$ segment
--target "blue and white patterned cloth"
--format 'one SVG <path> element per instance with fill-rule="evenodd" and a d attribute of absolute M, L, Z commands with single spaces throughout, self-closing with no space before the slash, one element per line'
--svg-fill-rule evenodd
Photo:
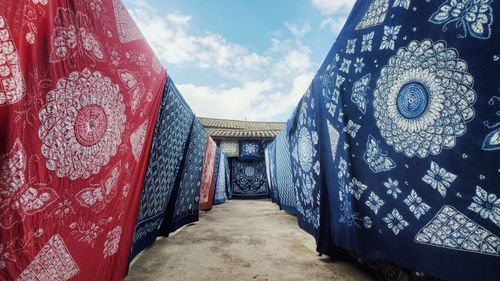
<path fill-rule="evenodd" d="M 158 229 L 163 221 L 166 208 L 171 194 L 174 187 L 174 183 L 178 173 L 185 150 L 186 144 L 194 117 L 192 112 L 179 93 L 172 80 L 168 77 L 160 106 L 160 110 L 156 124 L 153 139 L 147 171 L 145 176 L 140 205 L 138 212 L 131 252 L 128 260 L 132 260 L 137 254 L 155 241 L 158 233 Z"/>
<path fill-rule="evenodd" d="M 239 159 L 242 160 L 259 160 L 263 158 L 262 151 L 262 145 L 260 141 L 247 141 L 243 140 L 241 141 L 240 142 L 240 154 Z"/>
<path fill-rule="evenodd" d="M 227 200 L 226 193 L 226 157 L 224 153 L 218 148 L 219 159 L 219 164 L 217 168 L 217 172 L 215 182 L 215 184 L 214 205 L 221 204 L 222 204 Z"/>
<path fill-rule="evenodd" d="M 286 128 L 277 135 L 275 146 L 275 175 L 276 185 L 279 195 L 278 194 L 280 207 L 284 210 L 292 214 L 297 214 L 297 197 L 295 188 L 293 182 L 291 164 L 291 159 L 288 139 L 287 130 Z"/>
<path fill-rule="evenodd" d="M 500 10 L 500 2 L 489 0 L 374 0 L 357 1 L 350 16 L 314 80 L 299 110 L 299 125 L 292 135 L 292 169 L 299 188 L 299 212 L 312 226 L 317 227 L 317 214 L 313 212 L 304 216 L 301 209 L 312 204 L 314 211 L 317 207 L 318 182 L 317 173 L 321 164 L 328 198 L 322 198 L 321 203 L 328 202 L 329 208 L 321 208 L 321 227 L 328 217 L 332 244 L 348 250 L 362 258 L 387 260 L 404 267 L 421 271 L 445 280 L 496 280 L 500 274 L 500 113 L 500 26 L 492 20 Z M 304 196 L 304 189 L 313 196 Z"/>
<path fill-rule="evenodd" d="M 175 203 L 175 207 L 169 217 L 168 229 L 167 233 L 172 232 L 183 226 L 183 225 L 198 221 L 199 217 L 200 182 L 202 174 L 203 163 L 205 154 L 205 145 L 208 135 L 199 121 L 196 119 L 193 123 L 189 140 L 189 143 L 182 168 L 177 195 Z"/>
<path fill-rule="evenodd" d="M 266 164 L 266 170 L 269 189 L 269 195 L 273 202 L 277 203 L 281 208 L 279 195 L 277 179 L 276 172 L 276 145 L 273 141 L 265 150 Z"/>
<path fill-rule="evenodd" d="M 247 199 L 268 198 L 268 187 L 266 177 L 264 161 L 249 161 L 233 159 L 232 164 L 232 197 L 238 199 Z"/>
<path fill-rule="evenodd" d="M 225 177 L 226 183 L 226 191 L 227 199 L 230 200 L 232 199 L 232 195 L 231 180 L 231 171 L 229 163 L 229 157 L 226 156 L 224 160 L 225 160 L 225 164 L 226 170 L 225 168 L 226 179 Z"/>
<path fill-rule="evenodd" d="M 325 246 L 326 249 L 317 248 L 323 252 L 328 248 L 327 242 L 323 242 L 324 235 L 328 230 L 328 226 L 319 222 L 325 220 L 320 218 L 321 208 L 326 206 L 321 206 L 321 195 L 324 187 L 321 175 L 321 171 L 319 135 L 318 133 L 321 128 L 317 122 L 318 115 L 317 108 L 318 99 L 313 96 L 312 86 L 310 86 L 295 111 L 287 126 L 290 143 L 292 177 L 297 199 L 296 204 L 299 226 L 309 233 L 314 236 L 319 246 Z"/>

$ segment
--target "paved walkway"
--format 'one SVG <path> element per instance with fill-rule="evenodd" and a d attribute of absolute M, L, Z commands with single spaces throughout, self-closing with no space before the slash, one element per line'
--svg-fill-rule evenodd
<path fill-rule="evenodd" d="M 370 276 L 356 265 L 346 262 L 334 262 L 327 257 L 318 257 L 315 251 L 315 243 L 313 238 L 298 227 L 296 218 L 278 209 L 276 205 L 266 200 L 233 200 L 228 203 L 216 206 L 209 212 L 201 214 L 199 223 L 185 227 L 171 237 L 158 240 L 152 247 L 139 255 L 134 261 L 126 281 L 186 280 L 335 280 L 356 281 L 373 280 Z"/>

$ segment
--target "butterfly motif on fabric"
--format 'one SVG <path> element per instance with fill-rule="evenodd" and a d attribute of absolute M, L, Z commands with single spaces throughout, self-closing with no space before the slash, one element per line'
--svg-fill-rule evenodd
<path fill-rule="evenodd" d="M 359 110 L 364 114 L 366 113 L 367 101 L 367 92 L 370 88 L 369 85 L 371 77 L 371 74 L 367 74 L 353 84 L 352 92 L 351 97 L 351 101 L 356 104 Z"/>
<path fill-rule="evenodd" d="M 28 160 L 22 144 L 17 138 L 11 151 L 7 154 L 0 157 L 0 228 L 9 229 L 17 223 L 22 222 L 27 216 L 31 216 L 45 209 L 58 199 L 56 191 L 41 183 L 33 184 L 30 182 L 31 176 L 26 177 L 26 168 Z"/>
<path fill-rule="evenodd" d="M 82 189 L 81 191 L 77 193 L 75 197 L 78 203 L 83 206 L 91 209 L 93 212 L 98 213 L 102 211 L 106 206 L 117 194 L 117 184 L 121 174 L 121 160 L 111 169 L 104 181 L 103 180 L 99 186 L 94 185 L 90 187 Z"/>
<path fill-rule="evenodd" d="M 488 151 L 499 150 L 500 148 L 500 122 L 497 122 L 491 125 L 488 120 L 484 122 L 484 123 L 487 128 L 490 129 L 495 129 L 488 133 L 484 140 L 482 145 L 482 149 Z M 488 104 L 490 105 L 494 105 L 496 101 L 497 103 L 500 102 L 500 97 L 498 96 L 494 96 L 489 100 Z M 500 110 L 496 111 L 495 115 L 500 117 Z"/>
<path fill-rule="evenodd" d="M 363 156 L 364 161 L 368 164 L 369 168 L 375 173 L 379 173 L 381 172 L 388 171 L 396 167 L 395 163 L 392 159 L 387 156 L 387 152 L 383 150 L 379 147 L 379 142 L 375 140 L 374 136 L 369 135 L 367 143 L 367 149 Z"/>
<path fill-rule="evenodd" d="M 139 82 L 135 75 L 131 71 L 125 70 L 118 70 L 118 72 L 120 79 L 125 85 L 129 92 L 131 99 L 130 105 L 132 113 L 134 116 L 141 100 L 141 98 L 145 93 L 145 87 L 143 82 Z"/>
<path fill-rule="evenodd" d="M 104 61 L 105 57 L 102 44 L 99 41 L 97 37 L 93 32 L 93 25 L 88 16 L 80 12 L 74 13 L 74 11 L 64 8 L 58 7 L 54 21 L 55 27 L 52 33 L 50 41 L 50 54 L 49 61 L 52 63 L 60 62 L 72 57 L 79 52 L 83 52 L 89 57 L 98 61 Z"/>

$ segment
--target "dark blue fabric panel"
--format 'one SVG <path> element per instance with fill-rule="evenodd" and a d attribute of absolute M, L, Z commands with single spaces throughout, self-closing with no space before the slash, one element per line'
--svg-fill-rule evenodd
<path fill-rule="evenodd" d="M 268 168 L 266 165 L 266 170 L 269 170 L 269 175 L 270 175 L 268 183 L 269 189 L 269 196 L 271 197 L 272 201 L 280 205 L 280 201 L 277 183 L 276 168 L 276 145 L 273 141 L 268 147 L 266 151 L 267 151 L 269 159 L 268 162 Z"/>
<path fill-rule="evenodd" d="M 238 199 L 245 199 L 268 198 L 268 189 L 265 171 L 265 164 L 263 160 L 259 161 L 250 161 L 233 159 L 232 164 L 232 197 Z"/>
<path fill-rule="evenodd" d="M 262 158 L 263 156 L 262 149 L 262 145 L 260 141 L 249 141 L 243 140 L 239 142 L 240 146 L 240 154 L 239 159 L 242 160 L 258 160 Z"/>
<path fill-rule="evenodd" d="M 299 225 L 318 240 L 320 227 L 321 183 L 320 171 L 321 165 L 319 160 L 320 152 L 319 154 L 318 132 L 319 128 L 316 119 L 315 102 L 310 87 L 300 102 L 294 116 L 293 116 L 289 135 L 290 141 L 291 163 L 292 175 L 295 189 L 297 193 L 297 203 L 296 207 L 298 212 Z"/>
<path fill-rule="evenodd" d="M 227 199 L 230 200 L 232 199 L 232 195 L 231 180 L 231 165 L 229 164 L 230 162 L 228 157 L 226 155 L 225 159 L 225 163 L 226 171 L 225 169 L 226 177 L 226 191 Z"/>
<path fill-rule="evenodd" d="M 157 236 L 158 229 L 163 220 L 166 207 L 173 189 L 174 185 L 184 153 L 191 126 L 194 116 L 191 110 L 185 103 L 172 80 L 168 77 L 160 106 L 159 116 L 156 122 L 149 162 L 145 178 L 140 205 L 138 212 L 130 256 L 128 260 L 131 260 L 141 251 L 154 242 Z"/>
<path fill-rule="evenodd" d="M 220 160 L 217 169 L 215 189 L 214 200 L 214 205 L 223 204 L 226 200 L 226 157 L 224 153 L 219 149 L 218 152 Z"/>
<path fill-rule="evenodd" d="M 497 76 L 500 71 L 500 26 L 492 20 L 500 10 L 500 2 L 487 0 L 482 1 L 448 0 L 431 1 L 389 0 L 357 1 L 345 25 L 313 82 L 311 97 L 317 100 L 319 143 L 322 151 L 320 161 L 327 188 L 332 241 L 336 246 L 347 249 L 362 258 L 387 260 L 404 267 L 424 272 L 445 280 L 496 280 L 500 274 L 500 184 L 499 163 L 500 141 L 500 81 Z M 296 155 L 302 155 L 299 141 L 292 162 L 293 170 L 311 166 L 309 160 L 297 165 Z M 306 112 L 307 120 L 315 112 Z M 292 134 L 292 152 L 295 142 Z"/>
<path fill-rule="evenodd" d="M 288 137 L 286 128 L 284 128 L 278 135 L 276 139 L 275 148 L 275 166 L 276 174 L 275 174 L 277 190 L 278 190 L 279 196 L 280 207 L 286 211 L 292 214 L 297 214 L 297 210 L 296 205 L 297 199 L 295 189 L 293 182 L 291 164 L 291 158 L 290 154 Z"/>
<path fill-rule="evenodd" d="M 208 135 L 199 121 L 194 120 L 189 140 L 189 143 L 184 162 L 181 171 L 177 196 L 175 203 L 175 207 L 170 217 L 171 222 L 168 226 L 168 232 L 172 232 L 186 224 L 198 221 L 199 216 L 200 182 L 205 152 L 205 145 Z"/>

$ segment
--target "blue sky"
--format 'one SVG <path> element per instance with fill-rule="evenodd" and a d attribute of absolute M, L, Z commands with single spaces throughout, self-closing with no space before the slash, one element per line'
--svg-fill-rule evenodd
<path fill-rule="evenodd" d="M 322 62 L 347 17 L 355 0 L 152 0 L 123 0 L 124 3 L 183 95 L 198 116 L 247 120 L 262 120 L 285 121 L 308 86 L 315 72 Z"/>

